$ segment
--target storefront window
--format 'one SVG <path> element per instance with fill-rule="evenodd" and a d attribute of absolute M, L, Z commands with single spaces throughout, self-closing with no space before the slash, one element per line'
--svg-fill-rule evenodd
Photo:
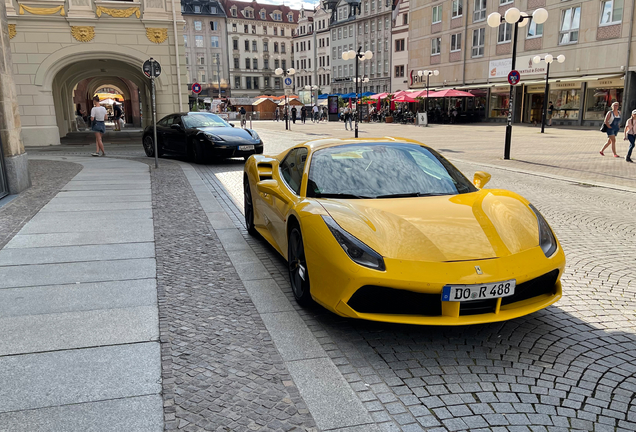
<path fill-rule="evenodd" d="M 585 120 L 603 120 L 605 114 L 610 108 L 612 103 L 618 101 L 622 108 L 623 98 L 623 88 L 588 88 L 586 94 L 586 103 L 584 117 Z"/>
<path fill-rule="evenodd" d="M 580 88 L 578 89 L 553 89 L 551 86 L 549 96 L 549 102 L 552 102 L 554 106 L 554 110 L 552 114 L 552 118 L 555 119 L 574 120 L 578 118 L 580 108 L 581 92 Z"/>
<path fill-rule="evenodd" d="M 497 92 L 496 90 L 491 90 L 490 101 L 490 118 L 506 118 L 508 114 L 509 102 L 509 92 L 507 89 L 501 92 Z"/>

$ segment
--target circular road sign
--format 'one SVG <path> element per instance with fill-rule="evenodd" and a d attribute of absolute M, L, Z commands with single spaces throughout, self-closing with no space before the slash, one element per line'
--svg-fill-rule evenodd
<path fill-rule="evenodd" d="M 192 91 L 193 93 L 198 94 L 202 91 L 202 88 L 200 84 L 195 82 L 195 83 L 192 84 Z"/>
<path fill-rule="evenodd" d="M 291 86 L 293 81 L 292 82 L 292 78 L 288 77 L 287 76 L 284 80 L 284 84 L 287 86 Z"/>
<path fill-rule="evenodd" d="M 515 85 L 519 83 L 520 79 L 520 73 L 516 70 L 512 70 L 508 75 L 508 81 L 511 85 Z"/>
<path fill-rule="evenodd" d="M 151 63 L 154 62 L 154 74 L 155 78 L 161 75 L 161 67 L 158 61 L 155 60 L 151 58 L 151 59 L 145 61 L 142 67 L 142 70 L 146 77 L 151 78 L 151 72 L 152 68 Z"/>

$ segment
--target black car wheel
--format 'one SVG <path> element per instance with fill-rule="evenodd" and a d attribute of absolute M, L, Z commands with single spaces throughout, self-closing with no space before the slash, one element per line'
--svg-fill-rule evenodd
<path fill-rule="evenodd" d="M 154 157 L 154 144 L 153 139 L 152 137 L 148 135 L 143 139 L 143 143 L 144 151 L 147 157 Z"/>
<path fill-rule="evenodd" d="M 307 306 L 313 303 L 310 292 L 310 284 L 309 277 L 305 255 L 302 235 L 299 228 L 296 224 L 290 231 L 288 241 L 288 264 L 290 280 L 294 296 L 297 302 L 302 306 Z"/>
<path fill-rule="evenodd" d="M 193 141 L 189 147 L 191 160 L 198 164 L 202 164 L 206 161 L 203 154 L 203 150 L 200 144 L 201 143 L 195 142 Z"/>
<path fill-rule="evenodd" d="M 246 228 L 249 234 L 253 236 L 256 236 L 258 232 L 255 228 L 254 221 L 254 209 L 253 202 L 251 194 L 251 190 L 247 176 L 244 176 L 244 202 L 245 222 Z"/>

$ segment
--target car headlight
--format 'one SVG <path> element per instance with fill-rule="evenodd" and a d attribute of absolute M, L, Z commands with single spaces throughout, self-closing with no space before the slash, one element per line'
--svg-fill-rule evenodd
<path fill-rule="evenodd" d="M 360 265 L 380 271 L 385 271 L 385 264 L 382 256 L 355 237 L 340 227 L 331 216 L 321 216 L 337 241 L 348 256 L 355 262 Z"/>
<path fill-rule="evenodd" d="M 248 131 L 255 140 L 259 140 L 260 138 L 256 131 L 255 131 L 251 129 L 246 130 Z"/>
<path fill-rule="evenodd" d="M 529 206 L 535 214 L 538 220 L 539 234 L 540 245 L 546 257 L 550 257 L 556 252 L 557 246 L 557 242 L 555 237 L 550 227 L 547 222 L 538 210 L 530 203 Z"/>
<path fill-rule="evenodd" d="M 204 131 L 205 136 L 212 141 L 225 141 L 220 137 L 211 133 L 205 132 Z"/>

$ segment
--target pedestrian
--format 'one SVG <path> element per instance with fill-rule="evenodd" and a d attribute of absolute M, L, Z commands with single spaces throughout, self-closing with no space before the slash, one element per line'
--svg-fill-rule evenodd
<path fill-rule="evenodd" d="M 293 123 L 295 124 L 297 112 L 297 110 L 295 106 L 293 106 L 291 110 L 292 120 Z"/>
<path fill-rule="evenodd" d="M 345 129 L 348 130 L 347 123 L 352 130 L 353 130 L 352 126 L 351 111 L 351 107 L 350 109 L 347 105 L 344 110 L 344 117 Z"/>
<path fill-rule="evenodd" d="M 91 119 L 92 129 L 95 133 L 96 145 L 96 152 L 91 155 L 99 158 L 101 150 L 101 156 L 105 156 L 104 146 L 103 144 L 102 137 L 105 132 L 105 117 L 107 116 L 107 112 L 106 108 L 102 107 L 98 96 L 93 97 L 93 104 L 94 106 L 91 111 Z"/>
<path fill-rule="evenodd" d="M 275 116 L 274 120 L 278 122 L 280 119 L 280 114 L 278 106 L 275 110 Z"/>
<path fill-rule="evenodd" d="M 607 128 L 606 131 L 608 137 L 607 141 L 600 152 L 601 155 L 604 156 L 604 151 L 607 147 L 611 145 L 614 157 L 620 157 L 616 152 L 616 136 L 619 130 L 620 126 L 621 114 L 619 110 L 619 102 L 614 102 L 611 106 L 612 109 L 606 114 L 604 121 L 604 126 Z"/>
<path fill-rule="evenodd" d="M 554 109 L 554 105 L 553 104 L 550 100 L 547 112 L 548 122 L 548 126 L 552 126 L 552 117 Z"/>
<path fill-rule="evenodd" d="M 630 145 L 626 157 L 626 161 L 631 163 L 632 162 L 631 156 L 635 146 L 636 136 L 636 109 L 632 111 L 631 116 L 627 121 L 625 127 L 625 133 L 624 140 L 629 140 Z"/>
<path fill-rule="evenodd" d="M 304 125 L 306 121 L 307 112 L 307 108 L 303 105 L 301 109 L 301 120 Z"/>
<path fill-rule="evenodd" d="M 114 102 L 113 105 L 114 119 L 115 131 L 121 131 L 120 123 L 120 119 L 122 114 L 122 111 L 120 105 L 116 102 Z"/>
<path fill-rule="evenodd" d="M 319 119 L 318 115 L 319 109 L 317 105 L 314 105 L 312 109 L 313 121 L 318 123 Z"/>
<path fill-rule="evenodd" d="M 246 111 L 244 107 L 242 105 L 239 110 L 240 118 L 240 126 L 243 128 L 245 128 L 246 124 Z"/>

